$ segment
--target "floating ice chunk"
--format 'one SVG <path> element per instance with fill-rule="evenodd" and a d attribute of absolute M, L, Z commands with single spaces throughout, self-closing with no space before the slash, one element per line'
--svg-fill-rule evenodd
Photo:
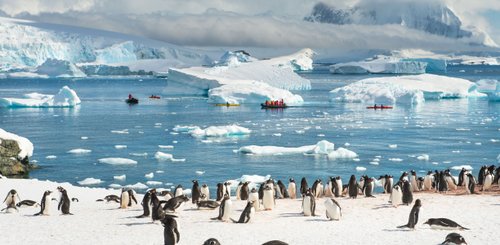
<path fill-rule="evenodd" d="M 250 129 L 235 125 L 228 125 L 226 126 L 211 126 L 207 128 L 203 129 L 197 128 L 189 132 L 194 137 L 225 137 L 236 136 L 247 135 L 251 133 Z"/>
<path fill-rule="evenodd" d="M 159 161 L 164 161 L 181 162 L 186 160 L 184 159 L 175 159 L 172 154 L 160 152 L 161 151 L 157 151 L 155 154 L 155 158 Z"/>
<path fill-rule="evenodd" d="M 453 170 L 461 170 L 463 168 L 466 170 L 470 171 L 473 170 L 473 167 L 469 165 L 460 165 L 458 166 L 454 166 L 450 168 Z"/>
<path fill-rule="evenodd" d="M 2 139 L 7 140 L 13 140 L 17 142 L 20 149 L 20 151 L 18 154 L 18 158 L 23 159 L 26 157 L 30 157 L 32 156 L 34 147 L 32 142 L 26 138 L 6 131 L 1 128 L 0 129 L 0 144 L 2 140 Z"/>
<path fill-rule="evenodd" d="M 160 174 L 165 172 L 162 170 L 159 170 L 155 171 L 155 172 Z"/>
<path fill-rule="evenodd" d="M 114 145 L 115 149 L 126 149 L 127 147 L 127 145 L 115 145 L 115 147 Z"/>
<path fill-rule="evenodd" d="M 202 175 L 206 172 L 204 171 L 196 171 L 194 172 L 198 175 Z"/>
<path fill-rule="evenodd" d="M 472 129 L 466 128 L 456 128 L 456 131 L 469 131 Z"/>
<path fill-rule="evenodd" d="M 164 149 L 172 149 L 175 147 L 172 145 L 158 145 L 159 148 Z"/>
<path fill-rule="evenodd" d="M 187 125 L 189 126 L 176 125 L 173 129 L 173 131 L 178 132 L 188 132 L 192 131 L 196 129 L 200 129 L 199 128 L 198 126 Z"/>
<path fill-rule="evenodd" d="M 124 174 L 125 175 L 113 176 L 114 181 L 115 180 L 121 180 L 122 181 L 126 179 L 126 175 Z"/>
<path fill-rule="evenodd" d="M 281 137 L 283 135 L 280 133 L 274 133 L 273 136 L 277 137 Z"/>
<path fill-rule="evenodd" d="M 46 155 L 46 159 L 55 159 L 58 157 L 54 155 L 48 155 L 47 157 Z"/>
<path fill-rule="evenodd" d="M 389 144 L 388 147 L 391 148 L 397 148 L 398 145 L 396 144 Z"/>
<path fill-rule="evenodd" d="M 75 91 L 71 89 L 67 86 L 63 86 L 56 95 L 40 96 L 40 94 L 29 94 L 25 97 L 29 98 L 0 98 L 0 107 L 63 107 L 73 107 L 81 103 L 79 98 Z"/>
<path fill-rule="evenodd" d="M 367 169 L 365 167 L 357 166 L 356 169 L 356 171 L 366 171 Z"/>
<path fill-rule="evenodd" d="M 426 72 L 427 62 L 423 62 L 412 60 L 406 60 L 394 57 L 379 55 L 374 58 L 374 59 L 362 61 L 351 62 L 334 64 L 335 65 L 330 66 L 330 72 L 340 74 L 363 74 L 367 73 L 382 74 L 422 74 Z"/>
<path fill-rule="evenodd" d="M 133 156 L 144 157 L 148 156 L 148 153 L 129 153 L 129 155 Z"/>
<path fill-rule="evenodd" d="M 344 148 L 341 147 L 336 150 L 329 153 L 328 155 L 328 159 L 334 160 L 335 159 L 353 159 L 358 157 L 357 153 L 354 152 Z"/>
<path fill-rule="evenodd" d="M 417 156 L 418 161 L 419 160 L 424 161 L 429 161 L 429 155 L 427 154 L 423 154 L 419 156 Z"/>
<path fill-rule="evenodd" d="M 377 161 L 371 161 L 373 162 L 369 162 L 369 164 L 374 165 L 379 165 L 379 162 Z"/>
<path fill-rule="evenodd" d="M 266 181 L 271 178 L 271 175 L 262 176 L 260 175 L 242 175 L 240 178 L 232 180 L 225 181 L 231 183 L 230 188 L 235 189 L 236 189 L 239 183 L 242 182 L 248 182 L 250 183 L 249 186 L 250 189 L 256 187 L 260 184 L 265 182 Z"/>
<path fill-rule="evenodd" d="M 482 145 L 482 143 L 480 142 L 477 142 L 473 144 L 477 145 Z"/>
<path fill-rule="evenodd" d="M 122 186 L 118 184 L 112 183 L 114 184 L 110 184 L 108 187 L 115 189 L 119 189 L 123 187 Z"/>
<path fill-rule="evenodd" d="M 150 188 L 146 185 L 140 182 L 136 182 L 138 183 L 132 185 L 128 185 L 124 186 L 127 188 L 134 189 L 146 189 Z"/>
<path fill-rule="evenodd" d="M 404 160 L 400 158 L 399 158 L 390 158 L 387 160 L 395 162 L 400 162 Z"/>
<path fill-rule="evenodd" d="M 120 134 L 129 134 L 129 133 L 128 129 L 123 129 L 125 130 L 111 130 L 111 133 Z"/>
<path fill-rule="evenodd" d="M 152 171 L 151 173 L 145 174 L 145 178 L 153 179 L 152 178 L 154 177 L 154 173 Z"/>
<path fill-rule="evenodd" d="M 453 150 L 452 153 L 460 153 L 460 150 Z"/>
<path fill-rule="evenodd" d="M 496 139 L 490 139 L 490 142 L 495 143 L 496 143 L 500 142 L 500 140 Z"/>
<path fill-rule="evenodd" d="M 75 149 L 70 150 L 66 153 L 75 154 L 87 154 L 92 152 L 92 151 L 88 149 L 77 148 Z"/>
<path fill-rule="evenodd" d="M 83 140 L 87 140 L 89 138 L 86 136 L 82 136 L 81 139 Z"/>
<path fill-rule="evenodd" d="M 113 165 L 133 165 L 137 164 L 137 161 L 131 159 L 123 158 L 102 158 L 97 160 L 99 161 L 97 162 L 101 163 Z"/>
<path fill-rule="evenodd" d="M 159 181 L 147 181 L 146 184 L 152 186 L 158 186 L 163 184 L 163 182 Z"/>
<path fill-rule="evenodd" d="M 76 182 L 81 185 L 95 185 L 103 183 L 104 182 L 100 179 L 96 179 L 91 177 L 89 178 L 87 178 L 81 181 Z"/>
<path fill-rule="evenodd" d="M 245 146 L 241 147 L 238 151 L 245 154 L 262 155 L 290 154 L 327 154 L 333 150 L 334 144 L 327 141 L 319 141 L 316 145 L 312 145 L 297 147 L 290 147 L 268 146 L 259 146 L 255 145 Z"/>

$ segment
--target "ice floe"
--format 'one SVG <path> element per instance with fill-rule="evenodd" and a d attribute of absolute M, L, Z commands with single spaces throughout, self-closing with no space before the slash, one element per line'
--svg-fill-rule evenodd
<path fill-rule="evenodd" d="M 362 61 L 351 62 L 334 64 L 330 66 L 330 73 L 351 74 L 362 74 L 366 73 L 383 74 L 422 74 L 426 72 L 427 63 L 419 61 L 413 60 L 406 60 L 388 56 L 379 55 L 379 56 Z"/>
<path fill-rule="evenodd" d="M 47 95 L 35 93 L 25 94 L 25 98 L 0 98 L 0 107 L 44 107 L 42 108 L 51 107 L 73 107 L 81 103 L 81 101 L 76 92 L 67 86 L 63 86 L 56 95 Z"/>
<path fill-rule="evenodd" d="M 364 167 L 358 166 L 354 169 L 356 169 L 356 171 L 364 171 L 368 170 Z"/>
<path fill-rule="evenodd" d="M 95 185 L 103 183 L 103 182 L 105 182 L 100 179 L 98 179 L 90 177 L 91 178 L 87 178 L 81 181 L 76 182 L 81 185 Z"/>
<path fill-rule="evenodd" d="M 92 152 L 92 150 L 80 148 L 78 148 L 70 150 L 66 153 L 75 154 L 87 154 Z"/>
<path fill-rule="evenodd" d="M 133 165 L 137 164 L 137 161 L 131 159 L 125 158 L 102 158 L 97 160 L 99 161 L 97 162 L 101 163 L 113 165 Z"/>
<path fill-rule="evenodd" d="M 227 137 L 236 136 L 247 135 L 251 133 L 251 130 L 247 128 L 236 125 L 228 125 L 226 126 L 211 126 L 204 129 L 198 127 L 188 132 L 194 137 Z"/>
<path fill-rule="evenodd" d="M 122 181 L 126 179 L 126 175 L 124 174 L 125 175 L 113 176 L 114 181 L 115 180 L 121 180 Z"/>
<path fill-rule="evenodd" d="M 178 159 L 174 158 L 172 154 L 162 152 L 158 151 L 157 151 L 154 156 L 158 161 L 164 161 L 181 162 L 187 160 L 185 159 Z"/>
<path fill-rule="evenodd" d="M 473 170 L 473 167 L 469 165 L 461 165 L 457 166 L 454 166 L 450 168 L 453 170 L 462 170 L 463 167 L 464 169 L 469 171 Z"/>
<path fill-rule="evenodd" d="M 114 145 L 115 149 L 126 149 L 127 147 L 127 145 L 115 145 L 115 147 Z"/>

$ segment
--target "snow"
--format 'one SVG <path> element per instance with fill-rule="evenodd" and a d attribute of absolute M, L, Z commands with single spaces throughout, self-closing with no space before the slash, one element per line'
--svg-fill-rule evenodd
<path fill-rule="evenodd" d="M 17 154 L 20 159 L 24 159 L 26 157 L 31 157 L 33 154 L 34 147 L 32 142 L 28 139 L 24 137 L 8 132 L 1 128 L 0 129 L 0 144 L 2 139 L 5 140 L 13 140 L 17 142 L 19 147 L 21 151 Z"/>
<path fill-rule="evenodd" d="M 384 74 L 422 74 L 426 72 L 427 63 L 418 61 L 403 60 L 392 57 L 384 56 L 378 56 L 372 59 L 364 61 L 354 62 L 341 63 L 330 66 L 330 72 L 334 73 L 347 74 L 361 74 L 365 73 Z"/>
<path fill-rule="evenodd" d="M 97 162 L 101 163 L 113 165 L 133 165 L 137 164 L 137 161 L 131 159 L 123 158 L 102 158 L 97 160 L 99 161 Z"/>
<path fill-rule="evenodd" d="M 458 166 L 454 166 L 450 168 L 453 170 L 459 170 L 459 171 L 463 169 L 461 168 L 463 168 L 469 171 L 473 170 L 473 167 L 469 165 L 460 165 Z"/>
<path fill-rule="evenodd" d="M 66 153 L 75 154 L 87 154 L 92 152 L 92 150 L 80 148 L 78 148 L 70 150 Z"/>
<path fill-rule="evenodd" d="M 236 136 L 247 135 L 251 133 L 251 130 L 247 128 L 236 125 L 229 125 L 225 126 L 211 126 L 204 129 L 199 128 L 195 128 L 188 132 L 194 137 L 229 137 Z"/>
<path fill-rule="evenodd" d="M 0 98 L 0 107 L 63 107 L 73 107 L 81 103 L 80 99 L 74 90 L 71 89 L 67 86 L 63 86 L 56 95 L 46 95 L 40 96 L 40 94 L 33 93 L 24 95 L 28 98 Z"/>
<path fill-rule="evenodd" d="M 464 98 L 470 96 L 478 96 L 475 84 L 465 79 L 427 74 L 417 75 L 393 77 L 379 77 L 363 79 L 340 88 L 330 91 L 330 100 L 334 101 L 357 102 L 371 105 L 376 104 L 417 104 L 422 103 L 426 100 L 431 100 L 451 98 Z"/>
<path fill-rule="evenodd" d="M 154 156 L 155 158 L 156 159 L 161 162 L 163 161 L 167 161 L 180 162 L 185 161 L 185 159 L 178 159 L 174 158 L 172 154 L 162 152 L 158 151 L 157 151 Z"/>
<path fill-rule="evenodd" d="M 104 181 L 100 180 L 102 179 L 97 179 L 90 177 L 91 178 L 87 178 L 81 181 L 78 181 L 78 184 L 81 185 L 95 185 L 103 183 Z"/>

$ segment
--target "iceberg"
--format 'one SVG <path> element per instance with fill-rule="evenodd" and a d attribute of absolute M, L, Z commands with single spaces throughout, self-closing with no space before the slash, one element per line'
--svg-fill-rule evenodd
<path fill-rule="evenodd" d="M 26 94 L 25 97 L 27 98 L 0 98 L 0 107 L 8 107 L 12 108 L 19 107 L 36 107 L 34 108 L 43 107 L 73 107 L 81 103 L 80 99 L 74 90 L 71 89 L 67 86 L 63 86 L 56 95 L 45 95 L 36 93 Z"/>
<path fill-rule="evenodd" d="M 336 150 L 328 154 L 328 158 L 332 160 L 339 159 L 353 159 L 358 157 L 358 154 L 354 152 L 344 148 L 341 147 Z"/>
<path fill-rule="evenodd" d="M 238 136 L 247 135 L 251 133 L 251 130 L 247 128 L 236 125 L 228 125 L 226 126 L 211 126 L 204 129 L 198 128 L 196 128 L 188 132 L 194 137 L 225 137 Z"/>
<path fill-rule="evenodd" d="M 403 104 L 417 104 L 422 103 L 426 100 L 432 100 L 452 98 L 464 98 L 470 96 L 480 96 L 481 94 L 477 93 L 475 84 L 467 80 L 458 78 L 427 74 L 420 75 L 391 77 L 380 77 L 364 79 L 334 90 L 330 91 L 330 100 L 334 101 L 353 102 L 369 104 L 394 104 L 398 103 Z"/>
<path fill-rule="evenodd" d="M 490 79 L 482 79 L 478 81 L 477 82 L 477 91 L 481 93 L 483 93 L 487 95 L 489 100 L 492 101 L 500 101 L 500 84 L 498 80 Z"/>
<path fill-rule="evenodd" d="M 335 64 L 330 67 L 330 73 L 349 74 L 362 74 L 366 73 L 383 74 L 422 74 L 426 72 L 427 63 L 418 61 L 410 60 L 402 60 L 397 58 L 385 56 L 377 56 L 374 58 L 369 60 L 356 62 L 351 62 Z"/>
<path fill-rule="evenodd" d="M 357 157 L 357 154 L 351 151 L 344 148 L 334 149 L 334 143 L 324 140 L 318 142 L 314 145 L 309 145 L 297 147 L 290 147 L 268 146 L 259 146 L 255 145 L 245 146 L 239 148 L 238 152 L 245 154 L 254 155 L 288 155 L 293 154 L 316 155 L 327 155 L 331 159 L 349 158 L 353 158 Z"/>
<path fill-rule="evenodd" d="M 30 140 L 26 138 L 6 131 L 1 128 L 0 129 L 0 143 L 2 142 L 2 138 L 4 140 L 13 140 L 17 142 L 19 147 L 21 151 L 18 154 L 19 159 L 23 159 L 27 157 L 31 157 L 33 153 L 34 148 L 33 144 Z"/>
<path fill-rule="evenodd" d="M 237 66 L 241 64 L 241 63 L 245 63 L 255 61 L 258 59 L 252 57 L 246 52 L 242 50 L 237 50 L 239 51 L 233 51 L 235 52 L 228 51 L 225 53 L 223 55 L 216 63 L 217 66 L 229 66 L 227 67 Z"/>
<path fill-rule="evenodd" d="M 36 68 L 36 73 L 42 75 L 46 75 L 49 77 L 85 77 L 86 75 L 78 68 L 72 63 L 68 61 L 64 60 L 53 59 L 49 58 L 42 64 Z"/>

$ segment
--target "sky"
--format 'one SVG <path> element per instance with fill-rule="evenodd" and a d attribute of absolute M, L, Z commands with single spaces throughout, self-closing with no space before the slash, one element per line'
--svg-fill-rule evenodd
<path fill-rule="evenodd" d="M 360 47 L 383 48 L 397 46 L 413 46 L 417 48 L 421 46 L 436 48 L 449 46 L 453 41 L 396 26 L 365 26 L 361 25 L 348 27 L 308 23 L 302 20 L 307 16 L 318 1 L 298 0 L 217 0 L 205 1 L 183 0 L 14 0 L 0 0 L 0 9 L 9 16 L 20 17 L 48 23 L 66 24 L 130 34 L 181 45 L 194 46 L 240 46 L 273 47 L 281 46 L 294 47 L 336 47 L 342 50 L 345 46 Z M 329 0 L 325 0 L 321 2 L 340 8 L 347 8 L 363 2 L 383 6 L 394 1 L 406 3 L 440 2 L 449 7 L 460 17 L 464 26 L 473 26 L 488 33 L 493 41 L 500 45 L 500 0 Z M 474 41 L 462 40 L 456 45 L 461 46 Z"/>

